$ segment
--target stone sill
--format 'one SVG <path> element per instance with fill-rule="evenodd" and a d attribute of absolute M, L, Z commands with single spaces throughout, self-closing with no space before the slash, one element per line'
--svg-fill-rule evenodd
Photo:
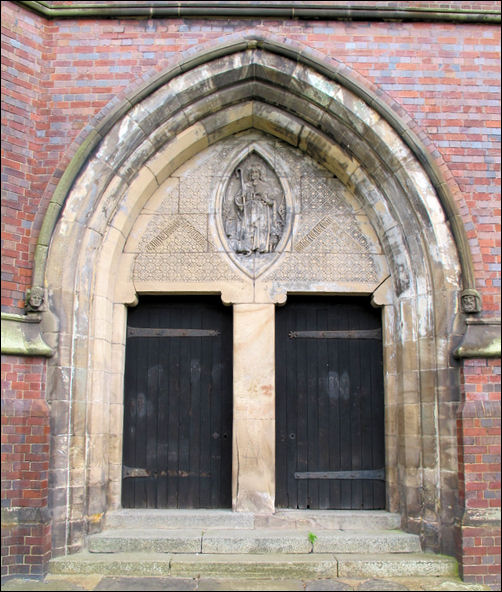
<path fill-rule="evenodd" d="M 501 357 L 501 323 L 500 319 L 467 318 L 466 321 L 467 328 L 460 344 L 454 352 L 455 358 L 497 358 Z"/>
<path fill-rule="evenodd" d="M 1 313 L 1 353 L 6 355 L 39 356 L 50 357 L 55 353 L 45 342 L 41 333 L 41 316 L 37 314 L 22 315 L 7 313 Z"/>

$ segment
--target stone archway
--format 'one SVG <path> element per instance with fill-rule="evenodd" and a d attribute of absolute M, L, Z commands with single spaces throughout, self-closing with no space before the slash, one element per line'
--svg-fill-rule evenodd
<path fill-rule="evenodd" d="M 451 360 L 462 284 L 458 253 L 441 200 L 415 154 L 379 112 L 310 59 L 300 61 L 270 43 L 246 42 L 217 57 L 206 55 L 169 74 L 151 93 L 144 92 L 107 133 L 75 179 L 53 236 L 47 261 L 46 280 L 50 305 L 60 320 L 59 345 L 48 374 L 53 430 L 51 505 L 54 511 L 54 553 L 80 548 L 85 532 L 99 527 L 106 509 L 116 508 L 120 501 L 123 379 L 126 309 L 136 301 L 137 293 L 221 293 L 223 301 L 234 306 L 234 389 L 237 439 L 234 443 L 234 508 L 273 512 L 273 389 L 273 317 L 275 304 L 285 301 L 288 292 L 371 293 L 375 304 L 383 307 L 386 418 L 387 488 L 388 509 L 401 512 L 405 529 L 421 534 L 426 547 L 453 553 L 453 530 L 457 501 L 456 406 L 458 399 L 458 372 Z M 377 250 L 370 258 L 378 271 L 358 284 L 328 265 L 319 277 L 284 279 L 274 266 L 260 278 L 236 274 L 235 280 L 221 272 L 216 280 L 192 281 L 182 271 L 188 269 L 185 258 L 177 256 L 179 275 L 140 276 L 137 261 L 156 237 L 135 234 L 152 212 L 151 201 L 190 160 L 231 138 L 244 138 L 250 133 L 248 145 L 266 145 L 269 137 L 296 154 L 303 154 L 328 174 L 357 206 L 362 225 Z M 241 354 L 244 342 L 260 361 L 260 372 L 250 376 L 247 361 Z M 240 456 L 239 437 L 251 443 L 255 455 L 248 463 Z M 214 208 L 208 210 L 208 232 L 217 227 Z M 199 265 L 213 265 L 224 253 L 215 252 Z M 292 239 L 289 248 L 291 264 L 300 256 Z M 127 245 L 144 238 L 144 249 L 128 250 Z M 278 158 L 274 165 L 285 178 L 289 173 Z M 216 205 L 218 189 L 205 194 Z M 301 257 L 307 267 L 314 260 L 306 252 Z M 251 381 L 254 395 L 251 415 L 249 391 Z M 266 475 L 257 484 L 256 474 Z"/>

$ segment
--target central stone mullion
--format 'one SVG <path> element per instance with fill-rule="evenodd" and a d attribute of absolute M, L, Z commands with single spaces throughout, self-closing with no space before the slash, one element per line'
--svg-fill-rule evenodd
<path fill-rule="evenodd" d="M 234 304 L 234 369 L 233 384 L 234 388 L 233 427 L 233 453 L 232 506 L 235 511 L 246 511 L 258 513 L 274 513 L 275 493 L 275 326 L 275 311 L 274 304 Z"/>

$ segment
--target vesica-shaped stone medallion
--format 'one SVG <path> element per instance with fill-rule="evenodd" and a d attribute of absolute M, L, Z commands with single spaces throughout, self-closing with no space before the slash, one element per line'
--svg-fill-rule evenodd
<path fill-rule="evenodd" d="M 281 253 L 289 232 L 290 218 L 287 203 L 285 187 L 267 160 L 255 148 L 230 169 L 230 173 L 226 178 L 226 183 L 222 190 L 220 232 L 226 245 L 225 249 L 234 262 L 248 275 L 255 278 L 271 266 Z"/>

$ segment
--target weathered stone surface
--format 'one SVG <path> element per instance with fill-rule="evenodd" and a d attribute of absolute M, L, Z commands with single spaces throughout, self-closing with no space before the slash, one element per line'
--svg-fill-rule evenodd
<path fill-rule="evenodd" d="M 501 344 L 500 321 L 491 323 L 479 321 L 477 322 L 470 321 L 467 325 L 466 331 L 460 344 L 455 351 L 455 357 L 460 358 L 493 357 L 500 357 L 501 353 Z"/>
<path fill-rule="evenodd" d="M 88 574 L 121 575 L 170 576 L 170 567 L 171 555 L 158 553 L 150 553 L 145 557 L 135 553 L 131 553 L 96 554 L 82 552 L 73 555 L 55 558 L 50 561 L 50 573 L 55 574 Z"/>
<path fill-rule="evenodd" d="M 334 591 L 349 591 L 354 589 L 351 585 L 337 580 L 331 579 L 326 579 L 324 580 L 318 580 L 314 582 L 311 582 L 306 585 L 305 590 L 314 592 L 315 591 L 323 592 Z"/>
<path fill-rule="evenodd" d="M 197 553 L 201 551 L 202 531 L 187 529 L 175 531 L 166 529 L 134 529 L 108 531 L 88 537 L 88 550 L 93 553 L 145 552 L 162 553 Z"/>
<path fill-rule="evenodd" d="M 16 579 L 2 583 L 2 590 L 12 592 L 30 592 L 35 591 L 46 592 L 56 592 L 60 591 L 64 592 L 81 591 L 89 589 L 76 583 L 65 580 L 56 581 L 52 580 L 42 582 L 40 581 L 25 579 Z"/>
<path fill-rule="evenodd" d="M 221 530 L 204 533 L 202 537 L 202 553 L 254 553 L 258 554 L 279 553 L 310 553 L 312 546 L 305 531 L 304 533 L 290 531 L 256 530 L 234 532 Z"/>
<path fill-rule="evenodd" d="M 256 556 L 251 554 L 243 555 L 227 555 L 202 555 L 198 557 L 178 555 L 173 556 L 171 563 L 171 575 L 176 576 L 199 575 L 203 577 L 233 577 L 270 578 L 300 578 L 305 579 L 323 577 L 329 578 L 336 577 L 337 562 L 332 558 L 320 557 L 310 554 L 277 555 L 273 554 Z"/>
<path fill-rule="evenodd" d="M 53 355 L 54 351 L 44 340 L 41 330 L 40 319 L 32 316 L 2 313 L 1 332 L 1 342 L 2 354 L 18 355 L 41 356 L 49 357 Z"/>
<path fill-rule="evenodd" d="M 234 306 L 234 404 L 232 506 L 239 511 L 250 511 L 258 513 L 273 513 L 275 492 L 275 423 L 274 416 L 275 410 L 274 337 L 274 304 L 256 304 L 242 305 Z"/>
<path fill-rule="evenodd" d="M 139 578 L 135 577 L 103 577 L 94 590 L 99 591 L 113 591 L 120 590 L 125 592 L 142 590 L 143 591 L 168 591 L 195 590 L 200 589 L 196 580 L 191 578 L 182 578 L 160 577 L 162 578 L 148 577 Z"/>
<path fill-rule="evenodd" d="M 374 531 L 355 533 L 345 531 L 340 533 L 334 532 L 326 533 L 319 531 L 316 539 L 313 545 L 313 553 L 386 553 L 397 552 L 401 553 L 414 552 L 421 552 L 419 536 L 400 532 Z"/>
<path fill-rule="evenodd" d="M 121 509 L 106 513 L 106 527 L 110 529 L 131 528 L 142 528 L 146 529 L 159 528 L 171 529 L 176 528 L 222 528 L 227 529 L 232 528 L 249 529 L 254 527 L 254 515 L 246 512 L 233 512 L 226 510 L 188 510 L 178 509 L 174 510 L 162 509 L 149 510 L 137 509 L 130 510 L 126 509 Z"/>
<path fill-rule="evenodd" d="M 336 529 L 354 531 L 363 530 L 396 529 L 400 527 L 401 519 L 399 514 L 379 510 L 362 512 L 347 510 L 321 510 L 317 511 L 311 510 L 283 510 L 279 509 L 272 515 L 256 516 L 255 523 L 257 528 L 269 527 L 274 528 L 300 528 L 314 530 L 319 534 L 318 530 L 329 529 Z"/>
<path fill-rule="evenodd" d="M 164 590 L 237 591 L 261 591 L 265 590 L 298 591 L 335 591 L 363 589 L 359 587 L 368 584 L 368 580 L 352 579 L 345 580 L 324 578 L 314 580 L 292 579 L 228 578 L 190 578 L 143 576 L 106 576 L 94 574 L 88 575 L 57 575 L 49 574 L 43 581 L 15 578 L 2 583 L 2 589 L 6 591 L 38 591 L 59 590 L 63 591 L 82 590 L 135 590 L 139 591 Z M 474 591 L 489 590 L 489 586 L 463 582 L 457 579 L 446 579 L 435 577 L 420 577 L 414 578 L 398 577 L 398 578 L 379 580 L 374 579 L 369 581 L 374 586 L 382 585 L 384 590 L 414 590 L 435 591 L 439 590 L 450 591 Z"/>
<path fill-rule="evenodd" d="M 363 555 L 349 554 L 345 555 L 335 554 L 338 561 L 338 577 L 368 577 L 383 578 L 397 576 L 405 574 L 409 576 L 457 576 L 457 562 L 453 558 L 444 556 L 423 554 L 401 554 Z"/>
<path fill-rule="evenodd" d="M 373 579 L 365 581 L 357 586 L 357 591 L 405 591 L 409 590 L 409 588 L 399 583 L 387 580 L 382 580 Z"/>
<path fill-rule="evenodd" d="M 211 578 L 200 578 L 198 585 L 198 590 L 210 592 L 243 591 L 304 591 L 304 585 L 302 581 L 289 579 L 276 579 L 270 580 L 258 579 L 228 578 L 221 579 Z"/>
<path fill-rule="evenodd" d="M 354 214 L 360 207 L 357 201 L 338 180 L 328 177 L 329 173 L 311 161 L 298 159 L 290 149 L 276 141 L 271 141 L 254 132 L 248 138 L 262 138 L 258 146 L 263 145 L 277 165 L 277 173 L 289 183 L 294 200 L 291 206 L 293 212 L 304 211 L 295 227 L 296 237 L 292 247 L 298 254 L 288 267 L 286 258 L 282 262 L 276 283 L 285 282 L 291 286 L 294 281 L 327 283 L 336 276 L 337 283 L 371 283 L 380 283 L 380 269 L 386 269 L 385 264 L 376 257 L 381 251 L 378 240 L 365 216 Z M 218 206 L 214 203 L 213 193 L 218 179 L 217 174 L 222 175 L 222 167 L 216 167 L 211 163 L 225 151 L 225 146 L 234 147 L 234 153 L 239 146 L 246 146 L 245 137 L 240 140 L 230 139 L 198 157 L 191 166 L 186 165 L 160 187 L 144 211 L 151 217 L 140 216 L 127 244 L 127 250 L 139 250 L 141 254 L 137 259 L 135 277 L 141 281 L 166 278 L 175 279 L 178 275 L 188 280 L 198 268 L 211 270 L 211 278 L 229 281 L 234 277 L 230 268 L 217 273 L 215 266 L 216 261 L 213 256 L 210 262 L 205 260 L 198 266 L 193 258 L 218 247 L 218 238 L 211 236 L 211 232 L 196 225 L 201 240 L 196 243 L 190 242 L 195 232 L 187 232 L 180 227 L 179 221 L 193 225 L 196 221 L 195 213 L 219 216 Z M 238 265 L 247 273 L 257 273 L 253 260 L 239 257 Z M 163 253 L 192 253 L 185 265 L 176 262 L 176 258 L 159 255 Z M 369 265 L 368 272 L 357 272 L 361 265 Z M 272 264 L 262 255 L 260 266 Z M 209 276 L 193 276 L 198 281 L 207 281 Z M 180 273 L 173 268 L 173 263 L 180 266 Z M 181 181 L 179 188 L 174 184 L 177 178 Z M 300 251 L 305 262 L 299 261 Z M 335 258 L 331 262 L 326 257 Z"/>

